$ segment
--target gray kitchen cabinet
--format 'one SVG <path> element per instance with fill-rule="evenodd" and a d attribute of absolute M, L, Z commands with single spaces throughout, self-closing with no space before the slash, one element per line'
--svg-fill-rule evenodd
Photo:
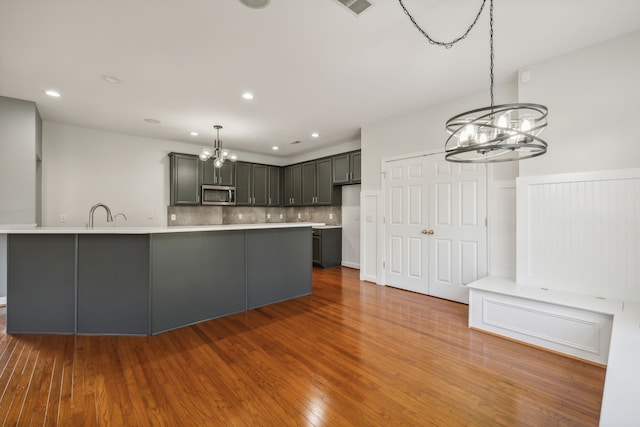
<path fill-rule="evenodd" d="M 274 166 L 268 166 L 268 195 L 267 206 L 280 206 L 281 204 L 282 182 L 281 178 L 282 174 L 282 168 Z"/>
<path fill-rule="evenodd" d="M 341 264 L 342 252 L 342 229 L 338 227 L 331 228 L 312 228 L 312 256 L 313 264 L 320 267 L 325 268 L 340 266 Z"/>
<path fill-rule="evenodd" d="M 228 161 L 223 164 L 221 168 L 216 168 L 212 159 L 202 162 L 202 184 L 211 185 L 231 186 L 235 186 L 235 163 Z"/>
<path fill-rule="evenodd" d="M 147 335 L 149 331 L 149 291 L 150 269 L 149 251 L 150 239 L 149 235 L 80 234 L 77 238 L 77 292 L 76 296 L 77 334 Z"/>
<path fill-rule="evenodd" d="M 153 234 L 151 242 L 152 287 L 151 298 L 151 333 L 155 334 L 206 320 L 228 315 L 246 310 L 245 231 L 217 231 L 211 232 Z"/>
<path fill-rule="evenodd" d="M 201 161 L 198 156 L 178 153 L 170 153 L 170 201 L 171 205 L 195 205 L 200 204 L 201 168 Z"/>
<path fill-rule="evenodd" d="M 236 205 L 243 206 L 267 206 L 269 199 L 269 166 L 265 165 L 239 162 L 236 165 Z"/>
<path fill-rule="evenodd" d="M 340 187 L 334 187 L 332 179 L 332 158 L 326 158 L 302 164 L 302 204 L 306 206 L 329 205 L 341 205 L 341 191 Z"/>
<path fill-rule="evenodd" d="M 302 165 L 299 164 L 284 167 L 284 202 L 285 206 L 298 206 L 302 205 Z"/>
<path fill-rule="evenodd" d="M 6 313 L 6 331 L 11 334 L 30 333 L 46 333 L 71 334 L 75 332 L 76 281 L 77 265 L 75 258 L 77 251 L 75 235 L 51 234 L 46 235 L 38 234 L 14 235 L 9 234 L 7 241 L 7 297 L 10 307 Z"/>
<path fill-rule="evenodd" d="M 252 179 L 251 175 L 252 171 L 252 167 L 251 163 L 239 162 L 236 165 L 236 206 L 248 206 L 252 204 Z"/>
<path fill-rule="evenodd" d="M 361 151 L 356 151 L 354 152 L 341 154 L 333 157 L 332 159 L 333 173 L 333 177 L 332 181 L 334 185 L 339 185 L 360 183 L 361 179 Z"/>
<path fill-rule="evenodd" d="M 302 164 L 302 205 L 308 206 L 315 204 L 315 199 L 317 194 L 316 189 L 316 181 L 317 177 L 316 168 L 316 161 L 312 161 Z"/>
<path fill-rule="evenodd" d="M 253 164 L 252 167 L 253 189 L 253 205 L 260 206 L 267 206 L 268 198 L 268 166 L 259 164 Z"/>

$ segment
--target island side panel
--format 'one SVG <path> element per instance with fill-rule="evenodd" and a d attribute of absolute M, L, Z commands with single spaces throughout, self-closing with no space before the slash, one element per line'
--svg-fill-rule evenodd
<path fill-rule="evenodd" d="M 122 235 L 86 234 L 78 236 L 78 296 L 77 305 L 78 317 L 77 333 L 84 334 L 149 335 L 149 235 Z"/>
<path fill-rule="evenodd" d="M 76 235 L 21 234 L 9 234 L 7 244 L 7 333 L 36 333 L 73 334 L 75 330 L 75 290 L 76 256 Z"/>
<path fill-rule="evenodd" d="M 152 236 L 151 254 L 152 270 L 152 333 L 157 333 L 246 310 L 246 289 L 244 231 L 212 231 L 204 232 L 156 234 Z"/>
<path fill-rule="evenodd" d="M 310 294 L 312 290 L 312 228 L 293 228 L 254 230 L 247 230 L 247 288 L 248 308 L 250 309 L 296 297 Z"/>

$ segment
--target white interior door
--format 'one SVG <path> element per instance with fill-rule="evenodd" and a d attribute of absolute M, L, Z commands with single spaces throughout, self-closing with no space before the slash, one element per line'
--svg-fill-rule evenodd
<path fill-rule="evenodd" d="M 424 156 L 410 159 L 394 161 L 387 163 L 385 192 L 386 198 L 385 216 L 386 226 L 385 245 L 386 259 L 385 264 L 386 276 L 386 284 L 408 290 L 428 294 L 427 258 L 428 244 L 426 237 L 422 232 L 428 222 L 427 189 L 427 160 Z"/>
<path fill-rule="evenodd" d="M 434 232 L 429 238 L 429 258 L 428 262 L 429 294 L 435 296 L 468 304 L 468 290 L 465 285 L 487 275 L 486 178 L 486 166 L 479 164 L 452 163 L 445 161 L 443 155 L 429 156 L 428 178 L 430 230 Z"/>
<path fill-rule="evenodd" d="M 486 227 L 485 223 L 486 209 L 486 170 L 483 165 L 451 163 L 445 161 L 443 154 L 387 162 L 385 186 L 385 218 L 386 284 L 400 288 L 461 302 L 468 303 L 468 290 L 465 285 L 486 275 L 487 268 Z"/>

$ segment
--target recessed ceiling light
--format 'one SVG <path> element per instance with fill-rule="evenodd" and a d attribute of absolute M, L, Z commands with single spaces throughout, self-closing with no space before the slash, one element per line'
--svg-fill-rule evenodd
<path fill-rule="evenodd" d="M 274 146 L 273 145 L 272 150 L 276 151 L 280 148 L 278 146 Z"/>
<path fill-rule="evenodd" d="M 251 100 L 255 97 L 254 96 L 253 94 L 249 92 L 246 92 L 242 94 L 242 98 L 244 98 L 246 100 Z"/>
<path fill-rule="evenodd" d="M 46 90 L 45 92 L 48 96 L 57 98 L 61 97 L 61 95 L 58 91 L 54 90 Z"/>
<path fill-rule="evenodd" d="M 314 132 L 310 135 L 314 138 L 318 138 L 319 137 L 319 133 L 315 132 Z"/>
<path fill-rule="evenodd" d="M 198 136 L 198 132 L 193 131 L 189 133 L 191 134 L 189 135 L 194 136 Z"/>
<path fill-rule="evenodd" d="M 102 78 L 106 81 L 113 84 L 118 84 L 122 83 L 122 80 L 114 76 L 104 74 L 106 75 L 102 75 Z"/>
<path fill-rule="evenodd" d="M 143 120 L 147 123 L 152 124 L 159 124 L 162 122 L 156 119 L 150 118 L 146 118 Z"/>
<path fill-rule="evenodd" d="M 270 1 L 271 0 L 240 0 L 241 3 L 250 8 L 257 9 L 263 8 L 269 5 Z"/>

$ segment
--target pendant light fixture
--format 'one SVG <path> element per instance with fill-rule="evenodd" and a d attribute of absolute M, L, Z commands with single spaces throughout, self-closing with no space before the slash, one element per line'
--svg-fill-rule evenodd
<path fill-rule="evenodd" d="M 219 132 L 222 127 L 221 125 L 213 125 L 214 129 L 216 129 L 216 137 L 213 148 L 204 148 L 199 156 L 202 161 L 206 161 L 211 158 L 213 159 L 213 163 L 216 168 L 221 168 L 226 160 L 231 160 L 229 161 L 235 162 L 238 157 L 236 153 L 232 153 L 225 149 L 222 149 L 221 145 L 221 141 L 219 137 Z"/>
<path fill-rule="evenodd" d="M 514 161 L 540 156 L 547 151 L 547 143 L 538 137 L 547 125 L 548 108 L 540 104 L 518 103 L 494 105 L 494 56 L 493 35 L 494 11 L 493 0 L 489 0 L 490 28 L 490 92 L 491 102 L 490 106 L 471 110 L 454 116 L 446 122 L 446 129 L 450 135 L 445 143 L 445 159 L 452 162 L 467 163 L 486 163 Z M 402 0 L 398 0 L 402 8 L 413 24 L 432 44 L 449 48 L 466 37 L 477 22 L 485 6 L 487 0 L 483 0 L 475 19 L 463 35 L 450 42 L 442 42 L 434 40 L 420 27 L 404 5 Z"/>

